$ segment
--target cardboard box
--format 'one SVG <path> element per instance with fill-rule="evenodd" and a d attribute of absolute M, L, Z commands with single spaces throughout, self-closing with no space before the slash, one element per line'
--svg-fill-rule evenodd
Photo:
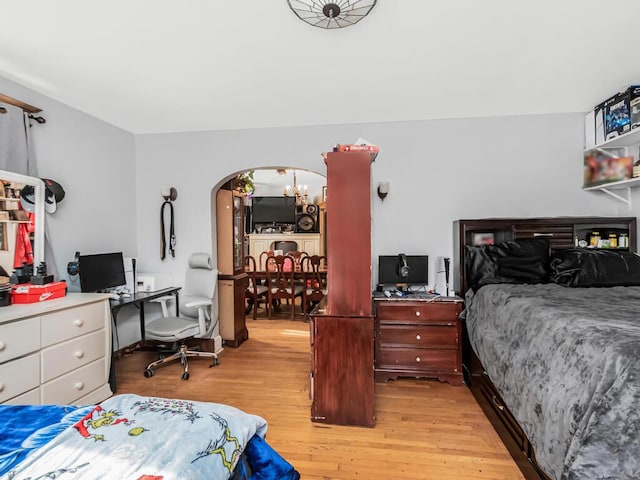
<path fill-rule="evenodd" d="M 36 303 L 57 298 L 61 298 L 65 296 L 67 291 L 67 286 L 66 281 L 60 281 L 58 282 L 53 282 L 45 285 L 19 284 L 12 287 L 11 299 L 13 304 L 21 304 Z"/>
<path fill-rule="evenodd" d="M 637 101 L 640 96 L 640 85 L 631 85 L 604 101 L 604 114 L 605 140 L 609 140 L 630 131 L 632 123 L 631 116 L 631 104 L 637 105 Z M 636 123 L 640 122 L 640 110 L 636 115 Z"/>

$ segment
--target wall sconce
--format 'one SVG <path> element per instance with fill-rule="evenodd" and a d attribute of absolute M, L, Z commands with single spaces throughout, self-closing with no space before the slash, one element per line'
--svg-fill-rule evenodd
<path fill-rule="evenodd" d="M 177 198 L 177 190 L 173 187 L 163 187 L 161 191 L 161 194 L 165 201 L 175 201 Z"/>
<path fill-rule="evenodd" d="M 381 200 L 385 199 L 389 192 L 390 182 L 386 181 L 382 181 L 378 183 L 377 192 L 378 195 Z"/>

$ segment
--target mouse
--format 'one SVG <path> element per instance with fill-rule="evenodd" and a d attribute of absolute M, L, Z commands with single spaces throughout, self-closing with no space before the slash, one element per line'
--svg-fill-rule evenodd
<path fill-rule="evenodd" d="M 391 295 L 390 291 L 386 290 L 385 289 L 384 294 L 388 299 L 389 297 L 390 299 Z"/>

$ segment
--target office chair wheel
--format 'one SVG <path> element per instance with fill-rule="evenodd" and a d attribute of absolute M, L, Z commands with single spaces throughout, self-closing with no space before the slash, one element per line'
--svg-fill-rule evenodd
<path fill-rule="evenodd" d="M 145 369 L 144 371 L 144 375 L 146 378 L 150 378 L 152 377 L 154 373 L 153 370 L 149 369 Z"/>
<path fill-rule="evenodd" d="M 190 375 L 189 374 L 188 372 L 184 372 L 181 377 L 183 381 L 189 380 Z"/>

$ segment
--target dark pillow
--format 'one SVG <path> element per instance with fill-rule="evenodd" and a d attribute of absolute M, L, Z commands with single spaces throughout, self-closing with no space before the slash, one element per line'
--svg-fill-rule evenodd
<path fill-rule="evenodd" d="M 474 291 L 484 285 L 499 283 L 524 283 L 533 284 L 549 282 L 549 259 L 550 249 L 548 240 L 541 238 L 530 238 L 504 242 L 494 245 L 472 246 L 466 246 L 468 284 Z"/>
<path fill-rule="evenodd" d="M 551 268 L 551 281 L 567 287 L 601 287 L 624 286 L 640 286 L 640 257 L 633 252 L 589 249 L 569 249 L 555 252 L 552 256 L 550 264 Z"/>

